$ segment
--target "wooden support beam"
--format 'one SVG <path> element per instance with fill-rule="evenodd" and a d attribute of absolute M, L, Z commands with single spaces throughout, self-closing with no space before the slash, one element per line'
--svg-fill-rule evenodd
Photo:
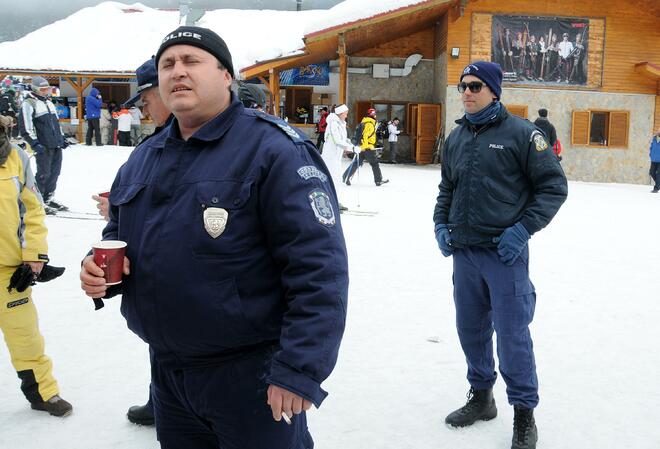
<path fill-rule="evenodd" d="M 346 45 L 344 37 L 344 34 L 340 34 L 339 37 L 338 51 L 339 57 L 339 104 L 346 104 L 347 98 L 347 62 Z"/>
<path fill-rule="evenodd" d="M 262 84 L 263 84 L 268 88 L 270 89 L 269 81 L 263 76 L 259 76 L 258 78 Z"/>
<path fill-rule="evenodd" d="M 65 76 L 66 81 L 73 87 L 76 92 L 77 102 L 76 111 L 76 118 L 78 121 L 76 135 L 78 142 L 83 142 L 83 108 L 82 91 L 81 86 L 83 81 L 82 77 Z"/>
<path fill-rule="evenodd" d="M 77 91 L 79 87 L 79 86 L 76 81 L 74 81 L 73 77 L 69 76 L 64 76 L 65 80 Z"/>
<path fill-rule="evenodd" d="M 83 85 L 81 89 L 81 91 L 83 91 L 90 85 L 91 85 L 96 78 L 97 77 L 90 77 Z"/>
<path fill-rule="evenodd" d="M 279 71 L 272 68 L 269 71 L 269 89 L 271 93 L 272 114 L 278 117 L 280 116 L 280 94 Z"/>
<path fill-rule="evenodd" d="M 82 142 L 84 130 L 84 118 L 82 104 L 83 106 L 83 95 L 84 91 L 88 86 L 92 84 L 96 77 L 93 76 L 88 78 L 84 83 L 81 76 L 80 83 L 80 88 L 78 92 L 78 104 L 79 106 L 77 110 L 78 122 L 77 131 L 78 141 Z"/>

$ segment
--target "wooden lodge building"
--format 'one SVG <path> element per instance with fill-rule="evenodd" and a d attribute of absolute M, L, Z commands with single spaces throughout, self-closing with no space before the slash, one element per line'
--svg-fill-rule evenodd
<path fill-rule="evenodd" d="M 651 0 L 428 0 L 368 18 L 306 34 L 304 48 L 296 55 L 261 62 L 241 70 L 242 78 L 262 81 L 270 90 L 275 112 L 296 122 L 295 111 L 314 105 L 346 103 L 350 107 L 349 126 L 354 126 L 369 107 L 377 108 L 379 119 L 400 117 L 404 130 L 399 139 L 399 158 L 421 164 L 431 163 L 437 136 L 447 134 L 455 126 L 454 121 L 462 115 L 462 106 L 456 86 L 463 68 L 473 60 L 495 60 L 503 66 L 505 79 L 501 101 L 514 113 L 534 121 L 538 108 L 546 108 L 563 146 L 563 166 L 570 180 L 603 182 L 648 183 L 648 153 L 651 136 L 660 124 L 660 1 Z M 280 73 L 289 69 L 328 62 L 330 69 L 329 86 L 280 86 Z M 299 121 L 301 127 L 312 127 Z"/>
<path fill-rule="evenodd" d="M 271 111 L 313 135 L 314 112 L 324 105 L 346 103 L 350 107 L 349 125 L 352 129 L 370 107 L 377 109 L 379 119 L 400 118 L 403 132 L 399 137 L 398 160 L 423 164 L 433 163 L 437 143 L 455 126 L 454 121 L 462 115 L 462 106 L 456 86 L 463 68 L 474 60 L 494 60 L 503 67 L 505 76 L 502 102 L 514 113 L 534 121 L 538 108 L 546 108 L 563 145 L 563 166 L 570 180 L 605 182 L 648 183 L 648 150 L 652 133 L 660 127 L 660 0 L 421 0 L 388 12 L 347 12 L 360 19 L 344 23 L 342 14 L 329 21 L 327 27 L 305 34 L 303 48 L 276 59 L 264 60 L 240 70 L 240 78 L 257 83 L 271 94 Z M 45 70 L 0 60 L 0 75 L 42 75 L 75 105 L 80 105 L 92 86 L 100 90 L 104 99 L 124 101 L 136 92 L 135 73 L 131 70 L 114 70 L 128 65 L 114 54 L 112 63 L 103 70 Z M 153 35 L 144 34 L 140 41 L 145 48 L 154 49 L 162 35 L 159 27 L 171 28 L 169 22 L 152 22 Z M 127 8 L 108 3 L 98 7 L 103 11 L 121 8 L 120 20 L 141 19 L 146 8 Z M 84 130 L 83 111 L 78 107 L 70 119 L 60 119 L 65 129 L 75 128 L 80 140 Z M 309 85 L 287 75 L 294 71 L 307 76 L 320 68 L 325 72 L 324 82 Z M 239 50 L 234 50 L 236 60 L 245 55 Z M 105 46 L 98 52 L 112 54 Z M 211 28 L 222 26 L 211 20 Z M 224 29 L 215 29 L 222 37 Z"/>

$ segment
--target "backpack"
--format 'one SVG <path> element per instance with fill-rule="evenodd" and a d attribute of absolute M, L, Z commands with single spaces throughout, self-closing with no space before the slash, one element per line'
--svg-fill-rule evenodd
<path fill-rule="evenodd" d="M 360 122 L 362 123 L 359 123 L 355 130 L 355 132 L 352 139 L 351 140 L 354 145 L 360 145 L 363 136 L 364 128 L 364 122 Z"/>
<path fill-rule="evenodd" d="M 377 137 L 381 139 L 385 139 L 389 138 L 390 133 L 389 130 L 389 124 L 386 120 L 382 120 L 379 125 L 377 131 Z"/>
<path fill-rule="evenodd" d="M 553 147 L 553 151 L 556 156 L 560 156 L 562 149 L 561 143 L 559 139 L 557 139 Z"/>

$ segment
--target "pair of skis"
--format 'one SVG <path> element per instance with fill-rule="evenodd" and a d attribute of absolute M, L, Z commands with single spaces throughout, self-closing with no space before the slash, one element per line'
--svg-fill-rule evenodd
<path fill-rule="evenodd" d="M 376 211 L 370 211 L 351 209 L 341 211 L 342 216 L 343 215 L 364 216 L 372 217 L 377 215 L 379 213 Z"/>
<path fill-rule="evenodd" d="M 359 209 L 360 207 L 360 191 L 359 187 L 360 183 L 360 154 L 356 152 L 351 163 L 352 164 L 357 164 L 357 176 L 358 182 L 356 187 L 357 189 L 357 205 L 358 209 L 350 209 L 340 212 L 344 215 L 363 216 L 373 217 L 379 213 L 376 211 L 367 211 Z"/>
<path fill-rule="evenodd" d="M 89 212 L 80 212 L 72 211 L 66 210 L 68 211 L 58 211 L 53 215 L 47 215 L 47 217 L 50 217 L 66 219 L 86 220 L 99 221 L 105 221 L 104 218 L 97 213 Z"/>

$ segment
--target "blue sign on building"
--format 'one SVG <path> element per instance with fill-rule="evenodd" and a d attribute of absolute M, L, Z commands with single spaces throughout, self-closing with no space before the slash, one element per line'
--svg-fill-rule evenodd
<path fill-rule="evenodd" d="M 305 85 L 329 85 L 329 62 L 319 64 L 312 64 L 287 70 L 280 73 L 280 86 Z"/>

